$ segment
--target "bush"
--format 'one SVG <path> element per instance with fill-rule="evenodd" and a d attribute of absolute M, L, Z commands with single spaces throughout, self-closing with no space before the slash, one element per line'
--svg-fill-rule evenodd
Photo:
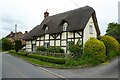
<path fill-rule="evenodd" d="M 72 58 L 79 58 L 82 53 L 83 49 L 82 51 L 82 47 L 77 44 L 70 43 L 69 49 L 67 50 L 71 51 L 69 52 L 73 54 L 70 54 L 74 57 Z"/>
<path fill-rule="evenodd" d="M 94 61 L 94 64 L 100 63 L 105 61 L 106 59 L 106 54 L 105 56 L 106 51 L 106 47 L 105 47 L 104 43 L 94 38 L 90 38 L 85 44 L 84 47 L 84 51 L 83 58 L 87 59 L 86 58 L 87 56 L 88 62 L 93 63 Z"/>
<path fill-rule="evenodd" d="M 1 45 L 3 46 L 1 46 L 3 51 L 7 51 L 13 49 L 13 45 L 11 41 L 5 38 L 2 38 L 2 40 L 0 40 L 0 45 Z M 3 44 L 1 44 L 1 43 L 2 43 Z"/>
<path fill-rule="evenodd" d="M 78 66 L 79 65 L 78 61 L 71 59 L 72 60 L 67 60 L 65 63 L 66 66 Z"/>
<path fill-rule="evenodd" d="M 118 55 L 120 55 L 120 45 L 119 43 L 118 50 Z"/>
<path fill-rule="evenodd" d="M 22 44 L 21 40 L 15 40 L 15 51 L 17 52 L 22 48 Z"/>
<path fill-rule="evenodd" d="M 10 51 L 7 53 L 13 54 L 17 52 L 14 50 L 8 50 Z"/>
<path fill-rule="evenodd" d="M 110 36 L 104 35 L 106 36 L 102 36 L 100 37 L 100 41 L 101 41 L 105 44 L 106 48 L 106 54 L 108 57 L 114 55 L 116 55 L 117 54 L 119 50 L 118 51 L 119 45 L 118 41 L 114 38 Z M 112 53 L 113 53 L 113 54 L 112 55 Z"/>
<path fill-rule="evenodd" d="M 47 51 L 46 47 L 44 46 L 38 46 L 37 49 L 37 51 L 43 51 L 43 52 Z"/>
<path fill-rule="evenodd" d="M 26 56 L 30 53 L 27 52 L 17 52 L 18 55 Z"/>
<path fill-rule="evenodd" d="M 37 59 L 48 62 L 53 63 L 60 64 L 64 64 L 65 63 L 65 59 L 63 58 L 58 58 L 47 56 L 43 56 L 35 54 L 29 54 L 28 57 L 29 57 Z"/>
<path fill-rule="evenodd" d="M 49 47 L 47 51 L 49 52 L 58 53 L 64 53 L 64 50 L 59 47 L 54 46 L 50 46 L 52 47 Z"/>

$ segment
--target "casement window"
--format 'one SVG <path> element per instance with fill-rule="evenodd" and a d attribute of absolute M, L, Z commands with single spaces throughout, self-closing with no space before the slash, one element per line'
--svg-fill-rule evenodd
<path fill-rule="evenodd" d="M 93 26 L 91 25 L 89 25 L 89 33 L 92 34 L 93 34 Z"/>
<path fill-rule="evenodd" d="M 66 21 L 63 25 L 63 31 L 66 31 L 68 24 Z"/>
<path fill-rule="evenodd" d="M 45 27 L 45 33 L 47 33 L 48 29 L 48 27 Z"/>
<path fill-rule="evenodd" d="M 49 47 L 49 42 L 45 42 L 44 46 L 47 48 Z"/>

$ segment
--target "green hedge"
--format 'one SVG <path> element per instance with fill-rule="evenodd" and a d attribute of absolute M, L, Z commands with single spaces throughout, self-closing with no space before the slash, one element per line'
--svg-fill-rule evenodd
<path fill-rule="evenodd" d="M 105 47 L 104 43 L 94 38 L 91 38 L 85 43 L 84 48 L 84 52 L 83 56 L 88 58 L 89 59 L 89 63 L 90 62 L 96 61 L 95 65 L 96 64 L 100 62 L 104 62 L 106 59 L 106 54 L 105 56 L 106 51 L 106 47 Z M 85 57 L 85 59 L 86 59 L 86 58 Z"/>
<path fill-rule="evenodd" d="M 17 52 L 18 55 L 26 56 L 30 53 L 27 52 Z"/>
<path fill-rule="evenodd" d="M 14 50 L 10 50 L 9 49 L 8 53 L 12 54 L 17 52 Z"/>
<path fill-rule="evenodd" d="M 28 58 L 29 57 L 37 59 L 48 62 L 53 63 L 60 64 L 64 64 L 65 63 L 65 59 L 63 58 L 58 58 L 47 56 L 43 56 L 35 54 L 28 54 Z"/>
<path fill-rule="evenodd" d="M 118 51 L 119 47 L 119 44 L 117 40 L 111 36 L 105 35 L 106 36 L 102 36 L 100 37 L 100 41 L 101 41 L 105 44 L 106 48 L 106 54 L 107 56 L 112 58 L 112 55 L 118 55 L 116 54 L 119 53 L 119 49 Z M 115 56 L 113 56 L 113 57 L 114 57 Z"/>

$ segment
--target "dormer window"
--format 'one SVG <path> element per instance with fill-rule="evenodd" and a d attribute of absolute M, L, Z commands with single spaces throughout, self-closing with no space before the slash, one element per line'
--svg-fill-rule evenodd
<path fill-rule="evenodd" d="M 45 27 L 45 33 L 47 33 L 48 29 L 48 27 Z"/>
<path fill-rule="evenodd" d="M 93 26 L 91 25 L 89 25 L 89 33 L 92 34 L 93 34 Z"/>
<path fill-rule="evenodd" d="M 66 21 L 63 25 L 63 31 L 66 31 L 68 24 Z"/>

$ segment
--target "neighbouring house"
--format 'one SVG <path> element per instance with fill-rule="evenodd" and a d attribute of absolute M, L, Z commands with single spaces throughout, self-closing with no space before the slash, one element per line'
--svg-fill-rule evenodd
<path fill-rule="evenodd" d="M 58 46 L 64 49 L 65 53 L 67 53 L 67 50 L 69 46 L 69 42 L 72 41 L 76 44 L 79 41 L 81 41 L 82 47 L 86 41 L 91 37 L 95 37 L 96 38 L 100 35 L 100 31 L 98 25 L 95 11 L 92 7 L 86 6 L 84 7 L 83 7 L 69 11 L 62 13 L 51 16 L 48 15 L 50 14 L 46 11 L 44 14 L 45 19 L 42 21 L 40 25 L 38 25 L 29 32 L 29 33 L 22 38 L 25 40 L 26 40 L 26 51 L 35 51 L 38 45 L 39 46 L 45 46 L 47 49 L 50 46 Z"/>
<path fill-rule="evenodd" d="M 16 33 L 16 40 L 21 40 L 22 44 L 25 45 L 26 43 L 26 41 L 21 38 L 29 32 L 25 31 L 25 33 L 19 32 Z M 6 36 L 5 38 L 9 39 L 12 43 L 13 42 L 15 41 L 15 32 L 14 34 L 12 30 L 11 33 Z"/>

